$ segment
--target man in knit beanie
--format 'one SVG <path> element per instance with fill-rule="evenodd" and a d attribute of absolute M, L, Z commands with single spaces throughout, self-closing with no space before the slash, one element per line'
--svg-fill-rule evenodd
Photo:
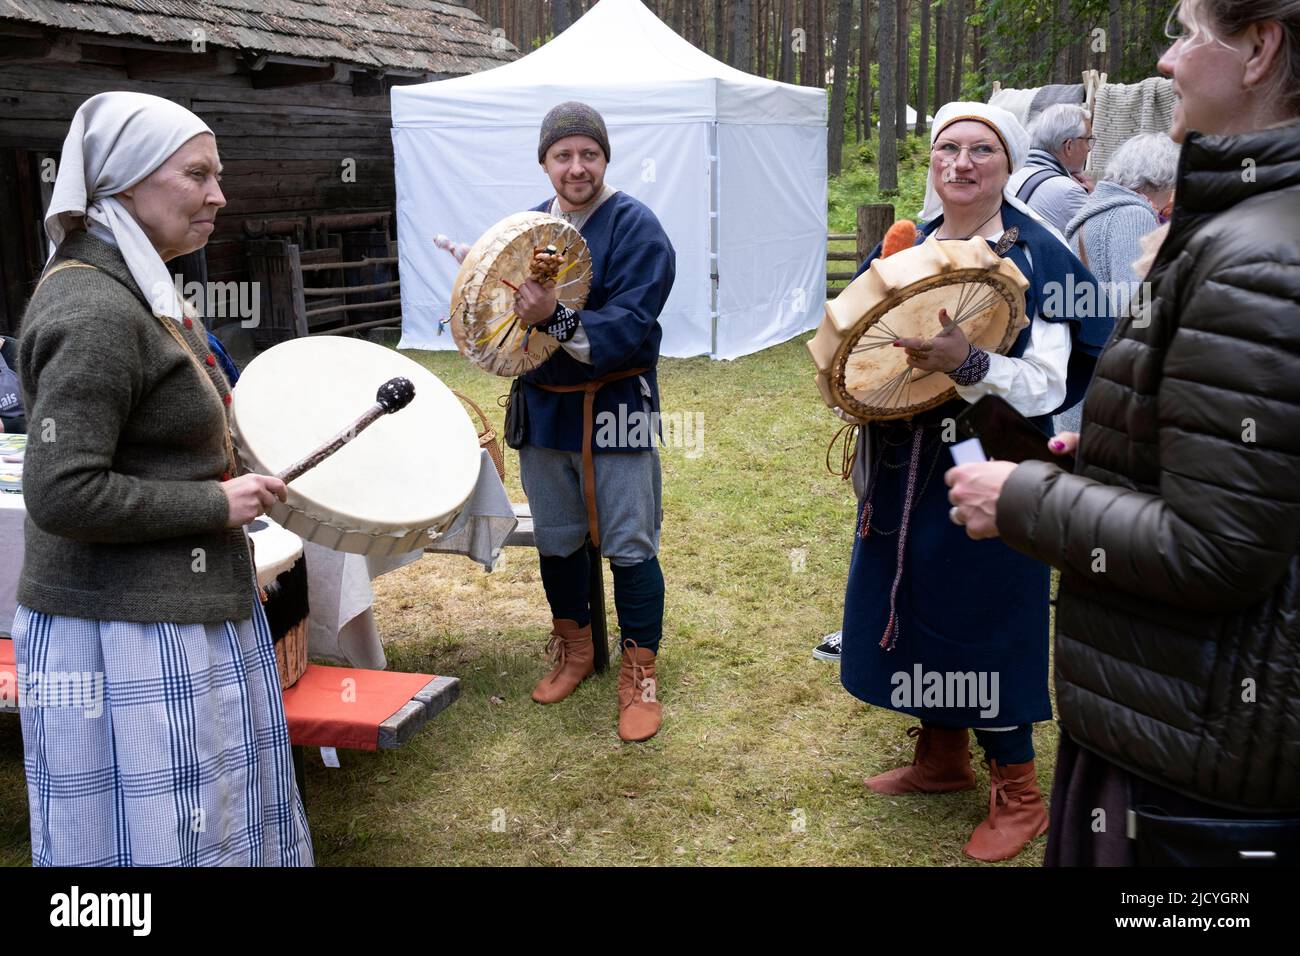
<path fill-rule="evenodd" d="M 529 280 L 520 286 L 514 304 L 518 319 L 558 340 L 562 347 L 522 377 L 510 400 L 521 404 L 524 437 L 519 448 L 521 479 L 530 503 L 543 585 L 554 621 L 549 645 L 555 665 L 533 691 L 533 700 L 548 705 L 565 699 L 595 670 L 591 630 L 591 561 L 607 558 L 612 566 L 615 604 L 623 648 L 618 690 L 620 738 L 629 742 L 649 739 L 662 723 L 655 664 L 662 631 L 665 585 L 657 557 L 662 512 L 660 466 L 655 442 L 659 407 L 656 370 L 662 333 L 658 320 L 675 280 L 675 252 L 655 214 L 640 201 L 604 183 L 611 148 L 601 114 L 586 104 L 568 101 L 553 108 L 542 122 L 537 155 L 555 193 L 533 209 L 568 220 L 583 236 L 592 260 L 591 288 L 582 310 L 570 310 L 558 302 L 554 288 Z"/>

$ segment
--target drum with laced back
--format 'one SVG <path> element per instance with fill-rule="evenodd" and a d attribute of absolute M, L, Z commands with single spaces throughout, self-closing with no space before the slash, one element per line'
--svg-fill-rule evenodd
<path fill-rule="evenodd" d="M 307 574 L 302 539 L 262 516 L 246 526 L 252 548 L 258 586 L 274 647 L 278 674 L 282 689 L 288 689 L 303 675 L 307 665 L 309 602 Z"/>
<path fill-rule="evenodd" d="M 231 421 L 235 448 L 246 470 L 276 476 L 350 426 L 376 399 L 376 388 L 397 376 L 410 380 L 415 395 L 400 412 L 380 417 L 315 466 L 287 484 L 287 503 L 275 502 L 268 513 L 271 519 L 300 538 L 338 551 L 377 556 L 400 554 L 422 549 L 450 528 L 473 493 L 481 469 L 477 431 L 455 394 L 426 368 L 389 348 L 360 340 L 323 336 L 290 340 L 261 353 L 247 366 L 233 392 Z"/>
<path fill-rule="evenodd" d="M 918 245 L 877 260 L 825 307 L 823 319 L 808 347 L 816 366 L 816 384 L 825 403 L 862 422 L 907 418 L 956 398 L 955 385 L 946 374 L 909 367 L 904 349 L 891 347 L 898 338 L 930 338 L 940 330 L 938 314 L 943 309 L 973 345 L 990 353 L 1005 354 L 1028 323 L 1024 295 L 1029 283 L 1016 265 L 979 237 L 962 240 L 942 240 L 931 236 Z M 998 249 L 1011 244 L 1004 235 Z"/>
<path fill-rule="evenodd" d="M 466 254 L 453 285 L 449 323 L 458 349 L 481 369 L 505 377 L 517 376 L 541 364 L 560 346 L 557 340 L 535 328 L 529 330 L 514 312 L 514 296 L 520 286 L 530 278 L 543 283 L 553 281 L 558 302 L 577 311 L 585 304 L 592 280 L 592 264 L 587 245 L 578 230 L 562 219 L 532 211 L 510 215 L 487 230 Z"/>

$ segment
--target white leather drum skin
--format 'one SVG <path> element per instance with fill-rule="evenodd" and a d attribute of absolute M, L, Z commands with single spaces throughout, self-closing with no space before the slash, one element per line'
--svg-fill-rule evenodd
<path fill-rule="evenodd" d="M 415 384 L 415 397 L 407 407 L 379 419 L 320 464 L 288 485 L 288 503 L 275 503 L 268 515 L 291 533 L 334 550 L 367 555 L 400 554 L 421 549 L 450 527 L 473 492 L 479 473 L 480 456 L 476 430 L 459 400 L 434 374 L 394 350 L 360 340 L 329 336 L 288 340 L 257 356 L 242 374 L 232 395 L 232 428 L 234 443 L 245 469 L 273 476 L 335 437 L 374 404 L 376 390 L 392 377 L 406 377 Z"/>

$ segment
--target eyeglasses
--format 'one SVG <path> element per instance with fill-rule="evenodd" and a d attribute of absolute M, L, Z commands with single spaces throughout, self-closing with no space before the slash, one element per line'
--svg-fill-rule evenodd
<path fill-rule="evenodd" d="M 932 147 L 932 152 L 947 164 L 955 163 L 963 150 L 967 152 L 971 162 L 980 165 L 988 162 L 1002 150 L 988 144 L 975 144 L 971 146 L 959 146 L 955 143 L 949 142 L 941 142 Z"/>
<path fill-rule="evenodd" d="M 1086 142 L 1090 148 L 1095 144 L 1097 137 L 1094 135 L 1090 135 L 1086 137 L 1072 137 L 1066 140 L 1072 139 L 1081 142 Z"/>
<path fill-rule="evenodd" d="M 1178 18 L 1181 7 L 1181 2 L 1174 5 L 1167 18 L 1164 29 L 1164 36 L 1172 41 L 1187 38 L 1192 31 Z"/>

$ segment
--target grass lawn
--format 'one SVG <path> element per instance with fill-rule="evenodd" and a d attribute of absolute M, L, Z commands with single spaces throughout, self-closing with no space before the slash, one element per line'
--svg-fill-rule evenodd
<path fill-rule="evenodd" d="M 664 359 L 659 366 L 665 412 L 703 416 L 702 452 L 676 447 L 662 450 L 665 518 L 661 558 L 668 588 L 660 689 L 665 715 L 661 734 L 643 745 L 623 745 L 616 735 L 616 665 L 559 705 L 540 707 L 528 695 L 547 667 L 542 653 L 550 623 L 533 551 L 511 549 L 503 568 L 489 575 L 462 558 L 432 556 L 377 580 L 375 614 L 393 668 L 458 676 L 463 697 L 399 752 L 341 752 L 341 769 L 326 769 L 315 752 L 308 756 L 308 809 L 318 861 L 322 865 L 481 864 L 710 864 L 969 865 L 960 848 L 987 811 L 987 773 L 978 767 L 981 790 L 944 796 L 884 797 L 866 792 L 861 777 L 910 761 L 909 718 L 860 704 L 841 689 L 835 666 L 812 659 L 811 647 L 840 624 L 854 508 L 850 486 L 825 471 L 826 445 L 840 424 L 818 398 L 804 337 L 734 362 Z M 0 865 L 31 860 L 18 720 L 0 715 Z M 844 174 L 830 185 L 829 232 L 852 231 L 855 204 L 878 201 L 871 162 L 851 147 Z M 457 353 L 409 353 L 502 421 L 496 402 L 509 383 L 475 370 Z M 921 203 L 923 147 L 903 149 L 897 214 L 909 217 Z M 1036 730 L 1040 785 L 1050 784 L 1056 740 L 1054 725 Z M 516 454 L 506 449 L 510 497 L 522 501 Z M 1039 865 L 1046 839 L 1040 837 L 1013 865 Z"/>
<path fill-rule="evenodd" d="M 511 549 L 504 569 L 489 575 L 462 558 L 431 556 L 376 581 L 376 614 L 393 668 L 458 676 L 464 695 L 401 751 L 340 753 L 342 769 L 326 769 L 315 751 L 308 755 L 309 818 L 320 865 L 451 864 L 967 864 L 960 847 L 987 810 L 987 790 L 939 796 L 885 797 L 865 792 L 860 778 L 910 760 L 909 718 L 860 704 L 840 688 L 835 666 L 814 660 L 809 651 L 822 635 L 839 627 L 853 512 L 851 489 L 825 471 L 825 449 L 839 422 L 818 400 L 802 338 L 737 361 L 664 360 L 660 367 L 665 410 L 704 414 L 703 453 L 690 459 L 682 447 L 663 450 L 665 522 L 661 557 L 668 589 L 660 694 L 666 716 L 661 734 L 643 745 L 622 744 L 616 734 L 616 669 L 586 682 L 570 700 L 545 708 L 532 703 L 528 693 L 546 669 L 542 652 L 549 621 L 533 551 Z M 0 716 L 0 864 L 23 864 L 30 856 L 18 720 Z M 476 371 L 456 353 L 412 353 L 447 382 L 493 412 L 507 382 Z M 1041 785 L 1049 785 L 1056 729 L 1045 723 L 1036 734 Z M 511 498 L 521 499 L 515 453 L 507 451 Z M 1014 863 L 1040 864 L 1045 838 L 1040 838 Z"/>

